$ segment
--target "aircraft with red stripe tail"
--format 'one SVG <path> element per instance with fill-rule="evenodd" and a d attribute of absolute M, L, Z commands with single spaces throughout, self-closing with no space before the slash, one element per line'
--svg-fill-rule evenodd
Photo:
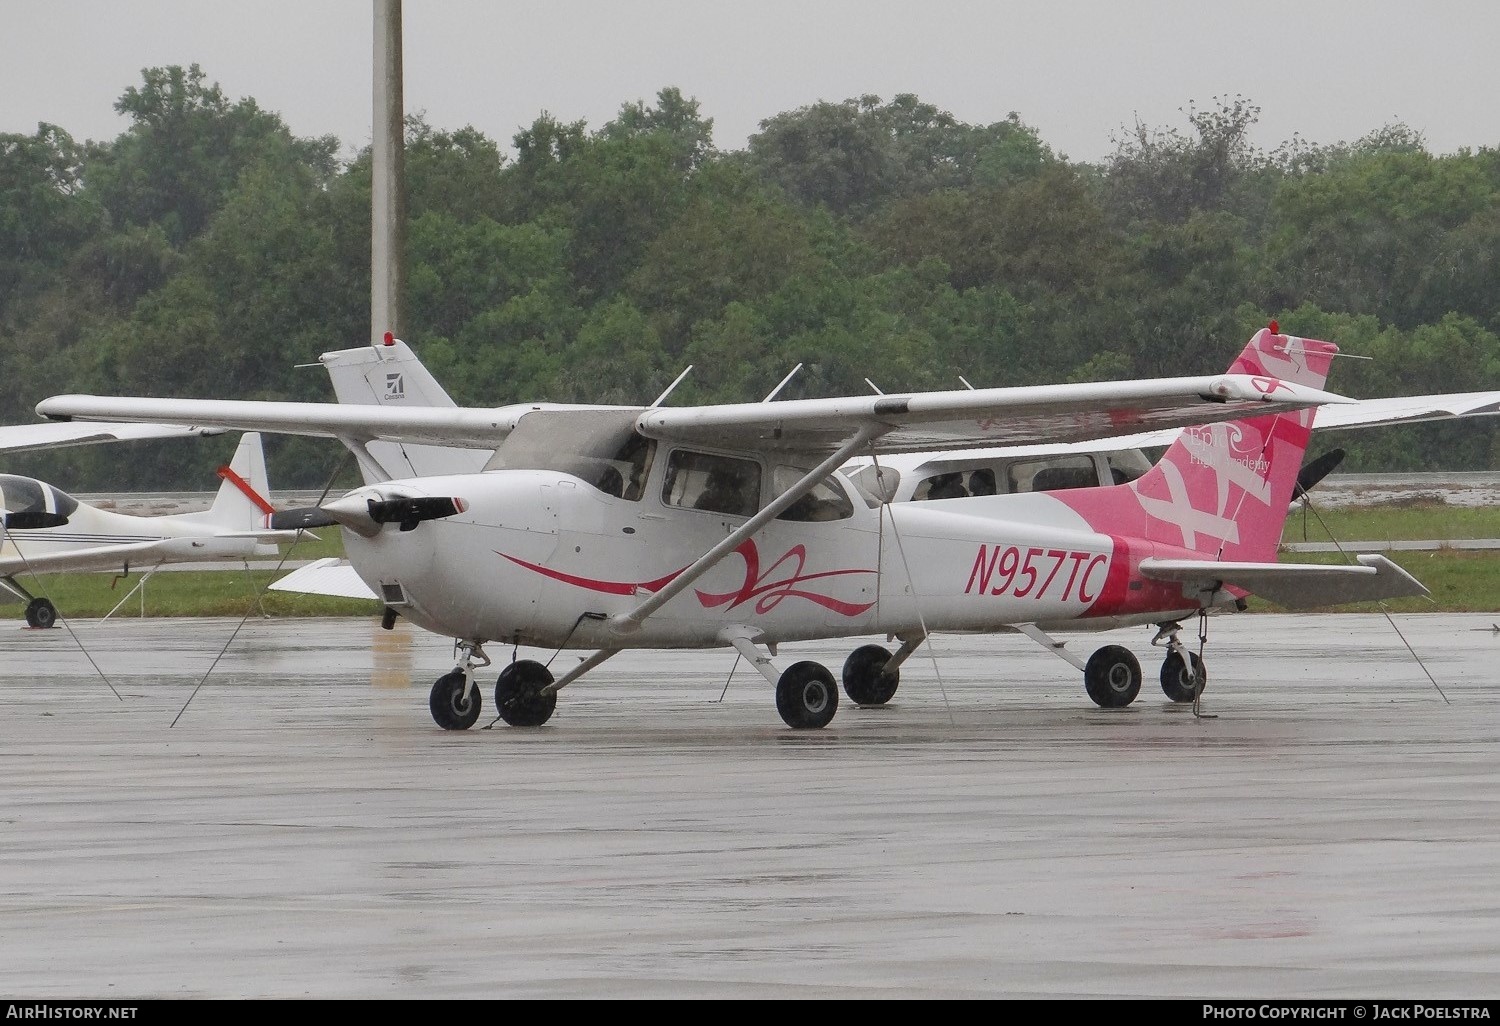
<path fill-rule="evenodd" d="M 626 648 L 727 647 L 739 653 L 773 686 L 778 712 L 790 728 L 822 728 L 838 709 L 839 686 L 829 669 L 810 660 L 779 665 L 779 643 L 883 634 L 900 646 L 859 645 L 842 665 L 843 692 L 858 705 L 881 705 L 894 697 L 902 666 L 931 632 L 1020 631 L 1078 667 L 1094 703 L 1114 708 L 1134 701 L 1143 680 L 1139 661 L 1122 645 L 1105 645 L 1083 661 L 1054 639 L 1056 631 L 1150 625 L 1163 648 L 1162 685 L 1173 701 L 1193 701 L 1206 678 L 1201 659 L 1179 641 L 1182 619 L 1241 606 L 1252 593 L 1294 608 L 1426 593 L 1421 584 L 1382 556 L 1347 566 L 1278 563 L 1275 555 L 1317 408 L 1354 402 L 1323 389 L 1336 346 L 1263 329 L 1223 375 L 684 407 L 524 404 L 494 408 L 59 396 L 38 404 L 42 417 L 235 428 L 337 438 L 359 457 L 368 484 L 314 508 L 281 515 L 272 526 L 339 524 L 350 564 L 387 611 L 456 641 L 457 664 L 431 687 L 430 710 L 439 727 L 464 730 L 476 723 L 484 703 L 477 675 L 490 644 L 590 651 L 558 677 L 534 659 L 512 659 L 498 675 L 494 691 L 499 717 L 512 726 L 539 726 L 552 717 L 560 691 Z M 1152 470 L 1122 485 L 920 502 L 885 502 L 841 470 L 851 458 L 974 447 L 1054 443 L 1189 426 Z M 378 443 L 481 450 L 483 469 L 394 479 L 371 453 Z"/>
<path fill-rule="evenodd" d="M 34 595 L 16 579 L 24 574 L 97 571 L 129 572 L 132 567 L 148 570 L 166 563 L 236 559 L 278 555 L 277 542 L 295 539 L 296 530 L 270 528 L 269 522 L 274 510 L 267 498 L 267 471 L 259 434 L 250 433 L 243 437 L 230 464 L 218 470 L 222 481 L 211 507 L 204 511 L 156 516 L 129 515 L 89 505 L 46 482 L 16 475 L 0 474 L 0 507 L 3 511 L 3 537 L 0 541 L 0 601 L 27 601 L 26 620 L 34 628 L 54 627 L 59 612 L 49 598 Z"/>

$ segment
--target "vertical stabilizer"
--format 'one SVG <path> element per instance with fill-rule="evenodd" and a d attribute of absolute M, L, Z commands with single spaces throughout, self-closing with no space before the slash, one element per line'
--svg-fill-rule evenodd
<path fill-rule="evenodd" d="M 1127 485 L 1053 493 L 1055 497 L 1081 514 L 1096 529 L 1153 543 L 1216 560 L 1274 562 L 1309 437 L 1316 407 L 1186 429 L 1148 473 Z M 1232 365 L 1229 372 L 1323 388 L 1336 347 L 1331 343 L 1280 334 L 1273 327 L 1259 331 Z"/>
<path fill-rule="evenodd" d="M 265 528 L 267 516 L 273 511 L 269 498 L 269 483 L 260 433 L 246 433 L 241 439 L 231 463 L 218 471 L 222 481 L 211 508 L 205 513 L 191 515 L 197 520 L 230 530 L 257 530 Z"/>
<path fill-rule="evenodd" d="M 320 361 L 328 372 L 339 403 L 401 407 L 455 407 L 454 401 L 404 342 L 387 335 L 383 341 L 372 345 L 322 354 Z M 464 448 L 371 441 L 365 448 L 387 479 L 478 473 L 488 461 L 490 452 Z M 364 463 L 363 454 L 355 452 L 361 459 L 361 472 L 366 484 L 383 478 Z"/>

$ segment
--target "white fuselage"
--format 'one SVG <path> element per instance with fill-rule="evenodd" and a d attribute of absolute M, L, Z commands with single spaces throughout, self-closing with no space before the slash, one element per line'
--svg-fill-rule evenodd
<path fill-rule="evenodd" d="M 747 626 L 766 642 L 885 633 L 992 630 L 1019 623 L 1065 624 L 1089 618 L 1099 628 L 1148 621 L 1195 608 L 1179 591 L 1128 584 L 1132 568 L 1147 551 L 1089 527 L 1077 514 L 1045 494 L 1005 495 L 937 503 L 899 503 L 876 509 L 856 500 L 852 517 L 826 522 L 773 520 L 631 632 L 619 632 L 610 619 L 630 612 L 738 527 L 746 518 L 667 506 L 651 491 L 635 502 L 608 495 L 567 474 L 540 470 L 508 470 L 395 483 L 410 494 L 463 497 L 467 511 L 404 531 L 389 523 L 370 538 L 346 530 L 346 551 L 355 569 L 381 599 L 427 630 L 457 638 L 579 648 L 713 646 L 721 643 L 724 628 Z"/>
<path fill-rule="evenodd" d="M 246 558 L 277 553 L 277 547 L 249 537 L 223 537 L 225 527 L 195 519 L 195 513 L 154 517 L 122 514 L 81 503 L 68 515 L 68 523 L 57 527 L 7 531 L 0 549 L 0 558 L 7 567 L 18 562 L 17 572 L 30 562 L 49 571 L 89 571 L 119 569 L 126 565 L 143 567 L 165 562 Z"/>

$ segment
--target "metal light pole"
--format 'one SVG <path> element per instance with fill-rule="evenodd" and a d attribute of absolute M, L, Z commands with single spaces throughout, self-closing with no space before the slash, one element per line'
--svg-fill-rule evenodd
<path fill-rule="evenodd" d="M 406 211 L 404 168 L 404 139 L 401 0 L 374 0 L 372 161 L 371 342 L 379 341 L 387 331 L 401 336 L 404 326 Z"/>

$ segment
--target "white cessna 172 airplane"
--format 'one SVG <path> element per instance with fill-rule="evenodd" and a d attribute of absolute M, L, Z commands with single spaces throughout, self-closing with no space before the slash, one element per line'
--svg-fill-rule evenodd
<path fill-rule="evenodd" d="M 1178 641 L 1181 619 L 1207 610 L 1238 607 L 1253 592 L 1292 608 L 1426 593 L 1420 584 L 1382 556 L 1362 556 L 1355 566 L 1280 564 L 1275 553 L 1316 407 L 1353 401 L 1321 390 L 1336 346 L 1264 330 L 1257 333 L 1225 375 L 676 408 L 526 404 L 490 409 L 59 396 L 38 404 L 43 417 L 232 427 L 340 438 L 375 482 L 321 505 L 322 516 L 341 525 L 350 563 L 389 610 L 458 642 L 459 660 L 432 688 L 430 710 L 441 727 L 464 730 L 476 722 L 483 704 L 473 670 L 488 663 L 486 643 L 594 651 L 556 679 L 536 660 L 513 661 L 494 687 L 499 716 L 511 725 L 541 725 L 553 714 L 558 692 L 623 649 L 732 646 L 773 685 L 781 718 L 793 728 L 822 728 L 836 712 L 839 691 L 829 670 L 806 660 L 781 668 L 774 661 L 779 642 L 885 633 L 901 647 L 860 646 L 842 666 L 844 689 L 858 704 L 883 704 L 895 691 L 901 666 L 931 631 L 1021 631 L 1083 670 L 1086 692 L 1101 707 L 1128 705 L 1141 689 L 1141 666 L 1128 648 L 1106 644 L 1083 662 L 1052 640 L 1048 631 L 1150 624 L 1167 650 L 1161 681 L 1171 698 L 1191 702 L 1202 684 L 1201 661 Z M 1151 471 L 1126 484 L 1061 492 L 982 496 L 942 503 L 880 503 L 838 470 L 852 456 L 1085 439 L 1192 424 Z M 493 450 L 482 471 L 388 480 L 370 449 L 377 442 Z"/>
<path fill-rule="evenodd" d="M 0 601 L 27 601 L 26 618 L 30 627 L 51 628 L 59 614 L 50 599 L 34 596 L 16 580 L 25 573 L 99 571 L 149 567 L 171 562 L 241 559 L 278 554 L 276 542 L 296 538 L 295 530 L 270 530 L 268 524 L 272 509 L 266 498 L 269 483 L 259 434 L 244 435 L 230 464 L 218 471 L 223 481 L 208 511 L 158 516 L 137 516 L 101 509 L 82 502 L 46 482 L 16 475 L 0 474 L 0 502 L 4 529 L 0 544 Z M 87 441 L 111 441 L 138 436 L 123 430 L 107 438 L 91 437 Z M 75 439 L 60 441 L 54 437 L 38 444 L 39 449 L 60 444 L 82 444 Z M 139 437 L 161 437 L 165 432 L 139 434 Z"/>

